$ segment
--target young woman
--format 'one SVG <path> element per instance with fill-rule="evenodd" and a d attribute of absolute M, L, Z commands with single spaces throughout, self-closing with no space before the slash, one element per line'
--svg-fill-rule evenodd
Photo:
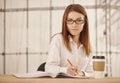
<path fill-rule="evenodd" d="M 56 74 L 61 72 L 71 74 L 69 75 L 74 75 L 89 76 L 87 77 L 93 76 L 93 68 L 91 52 L 90 46 L 89 35 L 89 26 L 87 14 L 85 10 L 81 5 L 77 4 L 70 4 L 66 9 L 63 16 L 62 29 L 62 33 L 57 34 L 53 36 L 51 41 L 49 50 L 48 54 L 48 58 L 46 62 L 45 69 L 45 71 L 50 72 Z"/>

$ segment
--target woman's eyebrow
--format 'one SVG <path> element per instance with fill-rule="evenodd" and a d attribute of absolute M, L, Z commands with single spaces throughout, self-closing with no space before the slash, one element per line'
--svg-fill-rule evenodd
<path fill-rule="evenodd" d="M 75 20 L 78 19 L 84 19 L 84 17 L 79 17 L 75 19 Z M 70 19 L 74 20 L 73 18 L 68 18 L 66 19 Z"/>
<path fill-rule="evenodd" d="M 78 19 L 84 19 L 84 17 L 78 17 L 80 18 L 75 18 Z"/>
<path fill-rule="evenodd" d="M 69 19 L 73 19 L 71 18 L 66 18 Z"/>

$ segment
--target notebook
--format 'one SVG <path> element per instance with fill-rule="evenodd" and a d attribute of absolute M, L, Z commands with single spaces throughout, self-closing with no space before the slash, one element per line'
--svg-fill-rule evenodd
<path fill-rule="evenodd" d="M 52 73 L 40 71 L 36 71 L 38 72 L 26 73 L 20 73 L 12 74 L 16 77 L 21 78 L 33 78 L 42 77 L 46 77 L 59 78 L 63 78 L 61 77 L 66 78 L 87 78 L 89 77 L 77 76 L 73 76 L 69 74 L 63 73 L 62 72 L 57 74 L 57 75 Z"/>

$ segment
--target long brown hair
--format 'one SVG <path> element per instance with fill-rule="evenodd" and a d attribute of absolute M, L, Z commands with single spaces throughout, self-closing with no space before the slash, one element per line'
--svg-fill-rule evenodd
<path fill-rule="evenodd" d="M 83 14 L 84 16 L 85 24 L 84 22 L 83 30 L 82 30 L 80 35 L 79 40 L 83 45 L 85 49 L 86 55 L 89 56 L 91 52 L 90 44 L 89 35 L 89 26 L 87 14 L 84 8 L 85 7 L 80 6 L 82 5 L 76 4 L 70 4 L 66 9 L 63 16 L 62 27 L 62 35 L 64 43 L 67 49 L 71 52 L 71 48 L 69 42 L 68 35 L 70 35 L 69 31 L 68 31 L 66 22 L 69 12 L 73 11 Z"/>

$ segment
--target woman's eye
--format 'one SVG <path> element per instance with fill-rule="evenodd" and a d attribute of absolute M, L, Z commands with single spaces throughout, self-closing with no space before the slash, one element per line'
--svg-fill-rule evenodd
<path fill-rule="evenodd" d="M 84 22 L 84 20 L 76 20 L 76 22 L 80 22 L 78 23 Z"/>
<path fill-rule="evenodd" d="M 77 22 L 81 22 L 83 20 L 76 20 Z"/>
<path fill-rule="evenodd" d="M 67 20 L 68 22 L 72 22 L 74 20 Z"/>

